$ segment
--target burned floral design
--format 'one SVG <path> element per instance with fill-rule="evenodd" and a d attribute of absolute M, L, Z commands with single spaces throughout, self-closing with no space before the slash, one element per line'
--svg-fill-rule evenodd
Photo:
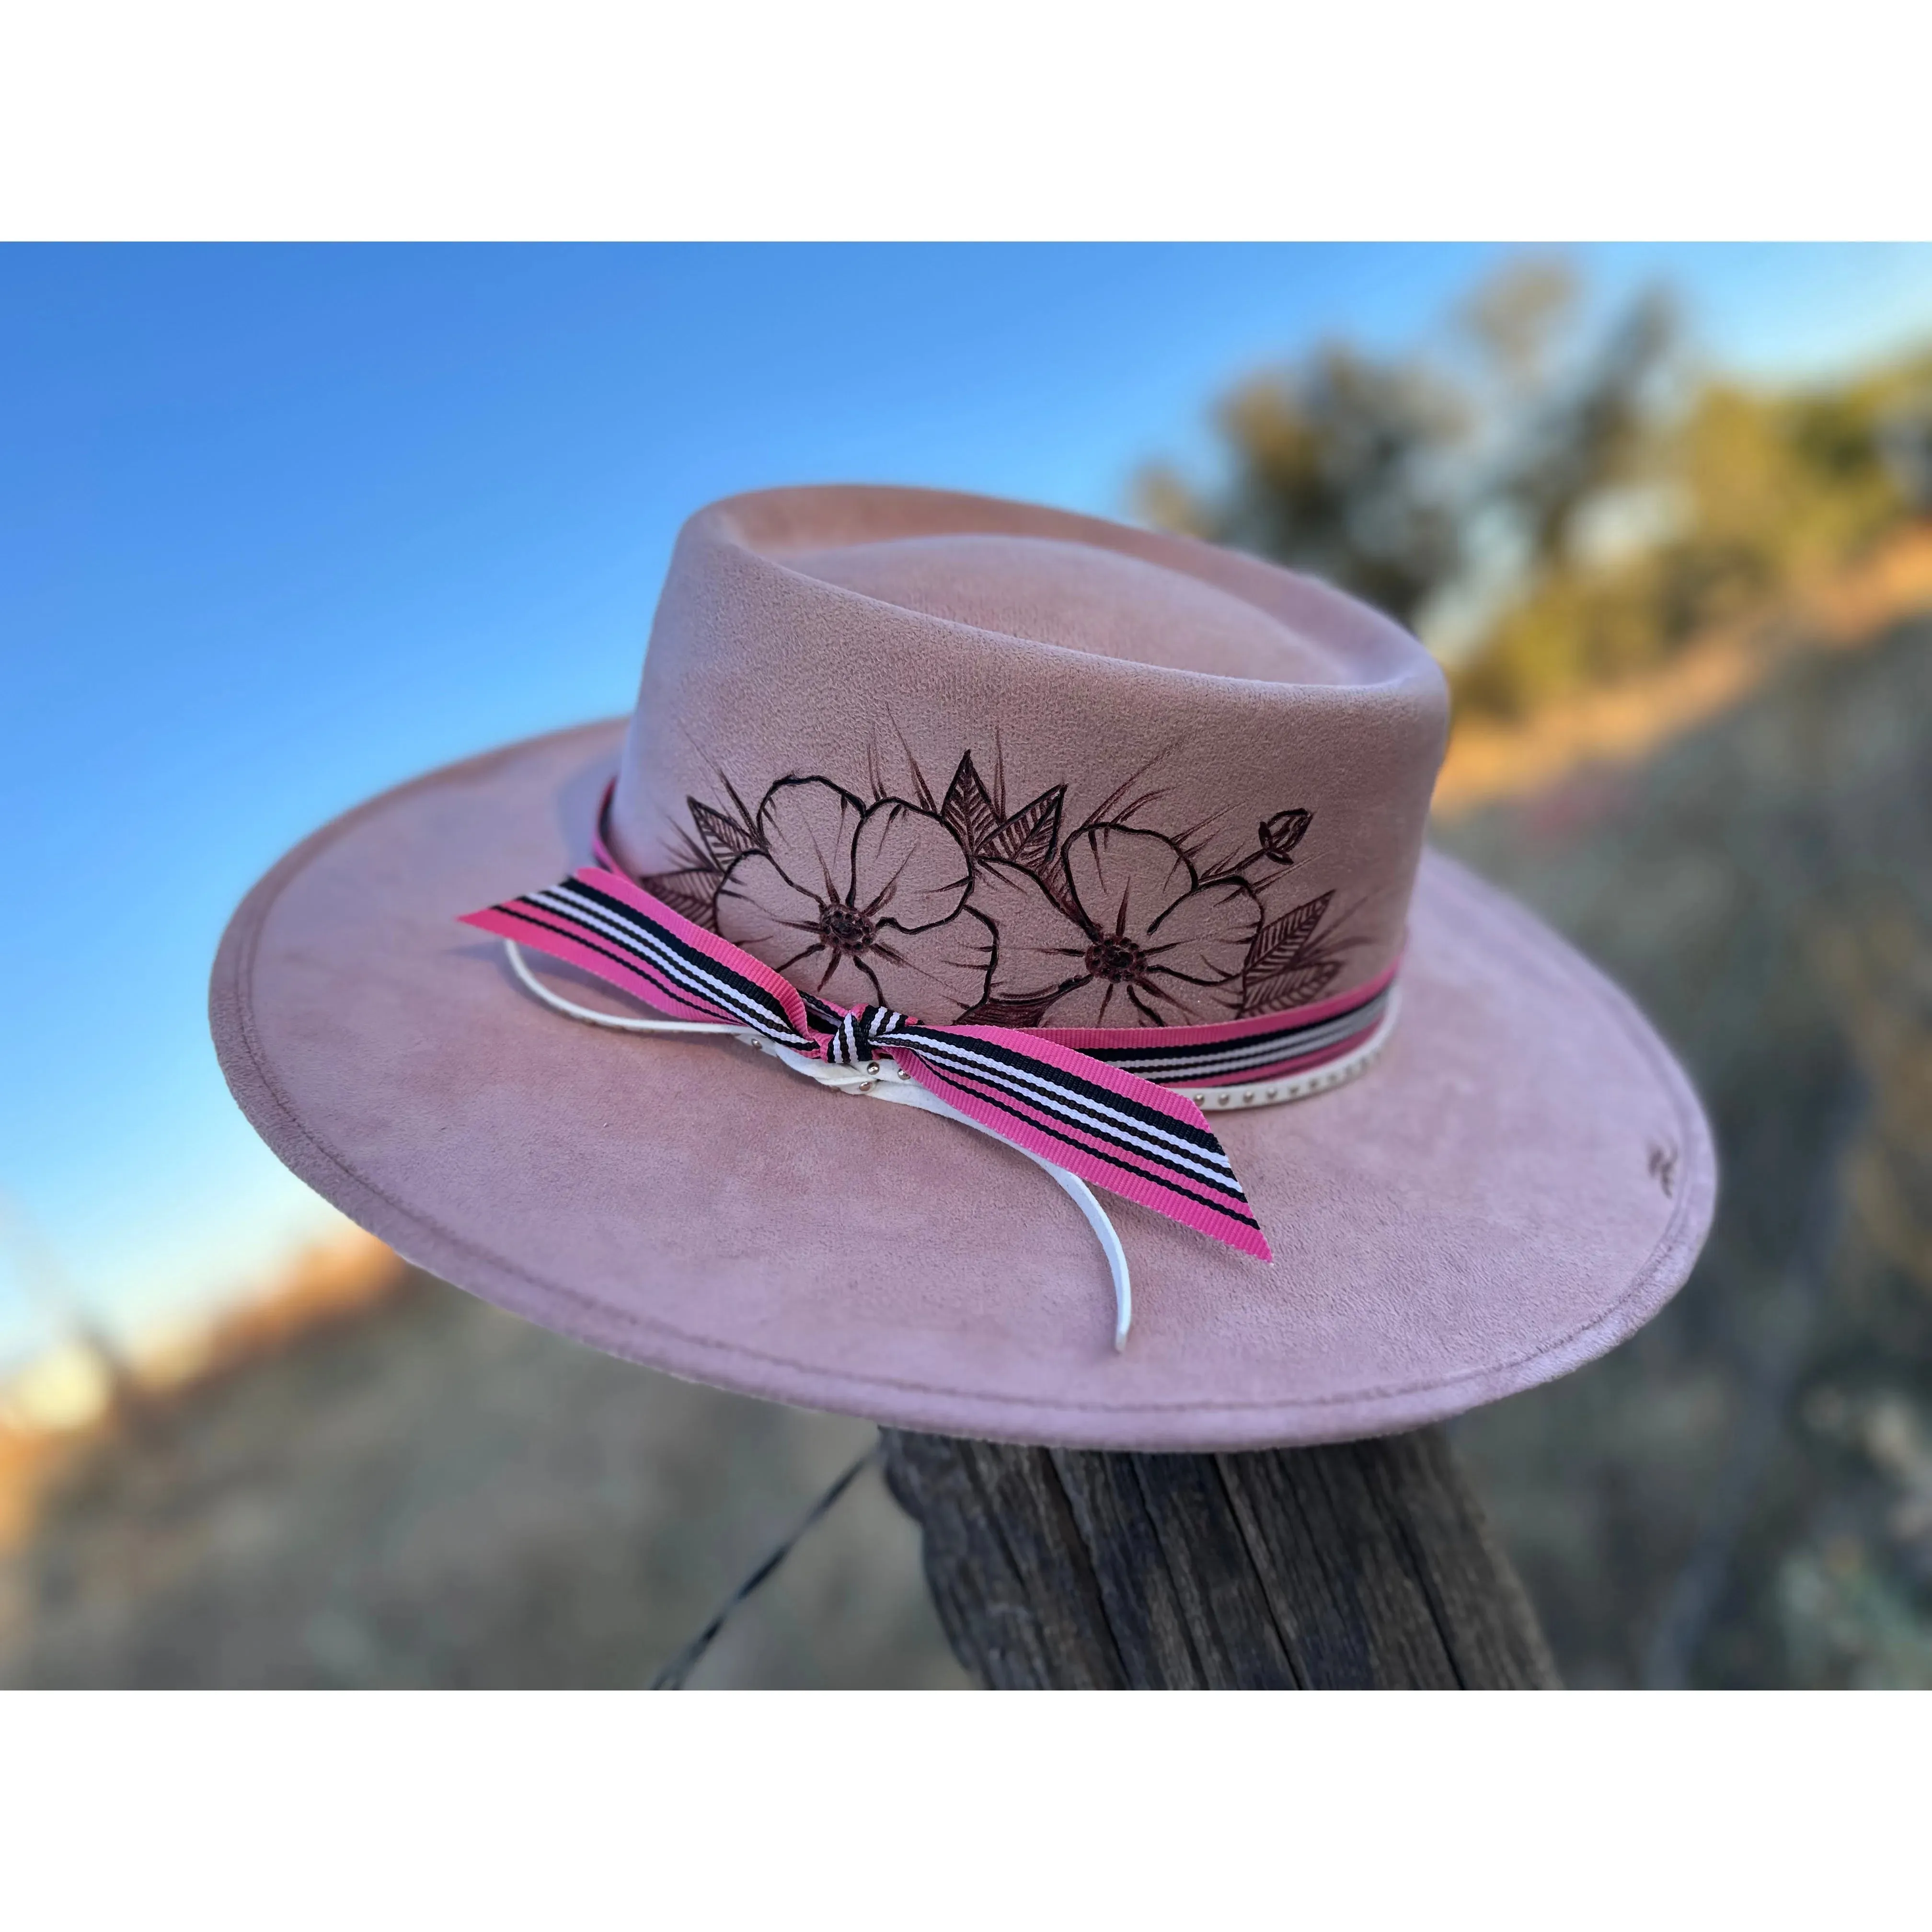
<path fill-rule="evenodd" d="M 904 1012 L 964 1011 L 980 1001 L 994 951 L 993 930 L 964 908 L 972 879 L 969 860 L 957 836 L 939 816 L 897 799 L 867 805 L 826 779 L 782 780 L 768 790 L 754 823 L 758 844 L 736 855 L 718 884 L 712 922 L 718 932 L 823 998 L 846 1006 L 876 1003 Z"/>
<path fill-rule="evenodd" d="M 1053 1024 L 1077 1027 L 1166 1023 L 1176 1016 L 1184 988 L 1223 988 L 1238 983 L 1262 916 L 1262 905 L 1244 879 L 1230 876 L 1202 884 L 1186 855 L 1171 838 L 1116 824 L 1102 824 L 1076 835 L 1060 856 L 1058 876 L 1043 880 L 1016 866 L 986 861 L 977 871 L 971 904 L 1000 934 L 988 998 L 1005 1005 L 1052 1006 Z"/>
<path fill-rule="evenodd" d="M 1256 850 L 1210 860 L 1201 828 L 1175 832 L 1142 823 L 1161 796 L 1124 784 L 1072 830 L 1062 830 L 1067 787 L 1054 786 L 1009 812 L 998 761 L 989 788 L 968 752 L 940 796 L 910 758 L 910 783 L 889 789 L 874 761 L 868 799 L 824 776 L 787 776 L 767 787 L 754 811 L 727 780 L 722 805 L 692 799 L 680 866 L 641 879 L 652 893 L 826 999 L 849 1007 L 873 1002 L 940 1024 L 973 1020 L 1022 1026 L 1108 1027 L 1186 1024 L 1211 1011 L 1235 1015 L 1277 1010 L 1319 998 L 1339 975 L 1351 940 L 1325 923 L 1334 895 L 1327 892 L 1268 919 L 1264 898 L 1290 868 L 1314 819 L 1306 808 L 1282 809 L 1260 823 Z"/>

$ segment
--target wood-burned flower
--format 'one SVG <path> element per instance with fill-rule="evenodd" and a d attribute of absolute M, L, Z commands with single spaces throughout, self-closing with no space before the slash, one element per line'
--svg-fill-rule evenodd
<path fill-rule="evenodd" d="M 869 806 L 826 779 L 815 778 L 782 779 L 768 790 L 756 815 L 760 847 L 733 862 L 717 892 L 716 930 L 815 994 L 848 1007 L 874 1003 L 940 1024 L 956 1018 L 982 998 L 994 936 L 982 918 L 964 909 L 972 869 L 960 841 L 938 815 L 890 798 Z"/>
<path fill-rule="evenodd" d="M 988 997 L 1003 1004 L 1051 1003 L 1046 1023 L 1059 1027 L 1176 1024 L 1208 1016 L 1201 992 L 1238 982 L 1261 920 L 1261 904 L 1244 880 L 1228 877 L 1202 884 L 1182 848 L 1164 836 L 1113 824 L 1085 830 L 1068 842 L 1062 857 L 1064 894 L 1052 896 L 1036 878 L 1012 866 L 983 861 L 978 868 L 970 905 L 989 920 L 999 934 Z"/>

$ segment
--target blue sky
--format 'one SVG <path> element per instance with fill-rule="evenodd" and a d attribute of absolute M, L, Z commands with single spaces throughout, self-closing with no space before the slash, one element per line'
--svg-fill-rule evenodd
<path fill-rule="evenodd" d="M 279 853 L 333 813 L 416 771 L 506 740 L 626 708 L 670 542 L 688 512 L 716 495 L 783 482 L 865 479 L 960 487 L 1120 515 L 1136 466 L 1156 454 L 1207 461 L 1206 405 L 1235 376 L 1335 334 L 1386 346 L 1425 341 L 1498 249 L 1380 246 L 1354 248 L 908 249 L 7 249 L 0 254 L 0 846 L 23 913 L 0 952 L 0 1208 L 25 1214 L 94 1311 L 128 1331 L 244 1286 L 332 1218 L 261 1148 L 226 1096 L 205 1032 L 206 972 L 229 910 Z M 1658 278 L 1674 284 L 1708 356 L 1741 372 L 1778 379 L 1825 371 L 1932 335 L 1932 249 L 1595 248 L 1572 252 L 1600 300 Z M 0 1358 L 42 1334 L 0 1245 Z"/>

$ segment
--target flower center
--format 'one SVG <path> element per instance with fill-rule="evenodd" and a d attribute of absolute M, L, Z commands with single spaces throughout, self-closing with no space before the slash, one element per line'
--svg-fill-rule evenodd
<path fill-rule="evenodd" d="M 1144 957 L 1139 946 L 1121 937 L 1102 938 L 1088 948 L 1084 959 L 1084 968 L 1090 976 L 1114 982 L 1136 979 L 1142 974 Z"/>
<path fill-rule="evenodd" d="M 839 903 L 822 905 L 818 928 L 821 942 L 841 952 L 856 953 L 872 944 L 875 934 L 872 921 L 853 908 Z"/>

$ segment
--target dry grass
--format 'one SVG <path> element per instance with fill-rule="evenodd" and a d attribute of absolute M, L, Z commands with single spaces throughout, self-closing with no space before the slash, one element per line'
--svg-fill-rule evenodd
<path fill-rule="evenodd" d="M 642 1685 L 872 1435 L 865 1424 L 754 1402 L 651 1374 L 522 1322 L 375 1253 L 365 1269 L 310 1268 L 279 1294 L 233 1316 L 124 1406 L 81 1430 L 42 1433 L 10 1466 L 20 1534 L 0 1558 L 0 1686 L 582 1687 Z M 860 1480 L 735 1622 L 698 1671 L 696 1684 L 955 1686 L 964 1682 L 939 1633 L 920 1574 L 916 1534 L 872 1472 Z"/>
<path fill-rule="evenodd" d="M 296 1346 L 334 1324 L 356 1319 L 400 1291 L 410 1270 L 383 1244 L 358 1231 L 304 1251 L 257 1294 L 158 1340 L 131 1364 L 104 1354 L 84 1339 L 66 1342 L 24 1366 L 0 1392 L 0 1556 L 32 1538 L 44 1500 L 73 1466 L 131 1429 L 150 1425 L 162 1411 L 199 1401 L 214 1384 Z"/>
<path fill-rule="evenodd" d="M 1918 620 L 1846 649 L 1792 652 L 1744 702 L 1661 746 L 1640 765 L 1574 773 L 1554 788 L 1462 813 L 1444 832 L 1463 856 L 1530 901 L 1633 992 L 1683 1054 L 1710 1110 L 1720 1154 L 1719 1213 L 1710 1246 L 1681 1298 L 1630 1345 L 1560 1383 L 1469 1415 L 1457 1432 L 1575 1683 L 1932 1685 L 1932 621 Z"/>
<path fill-rule="evenodd" d="M 1795 652 L 1858 648 L 1904 617 L 1932 608 L 1932 530 L 1910 530 L 1858 566 L 1814 585 L 1794 600 L 1701 638 L 1658 670 L 1617 685 L 1581 692 L 1514 724 L 1478 717 L 1459 718 L 1436 790 L 1435 809 L 1444 818 L 1457 818 L 1481 806 L 1532 796 L 1592 766 L 1627 769 L 1653 754 L 1666 742 L 1726 712 L 1765 686 Z"/>

